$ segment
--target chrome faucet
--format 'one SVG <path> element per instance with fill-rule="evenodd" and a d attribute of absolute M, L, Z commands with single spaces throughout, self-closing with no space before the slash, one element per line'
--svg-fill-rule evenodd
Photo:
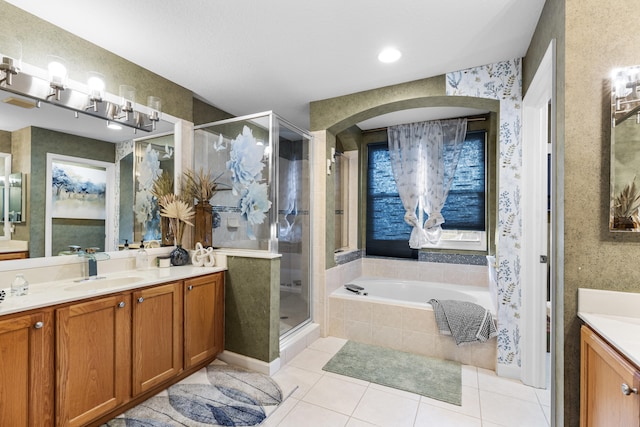
<path fill-rule="evenodd" d="M 97 278 L 97 260 L 95 254 L 98 248 L 91 247 L 85 250 L 85 256 L 88 261 L 88 275 L 90 279 Z"/>
<path fill-rule="evenodd" d="M 87 259 L 88 265 L 88 277 L 78 280 L 78 282 L 89 280 L 101 279 L 105 277 L 98 277 L 98 270 L 97 266 L 98 262 L 97 252 L 99 248 L 94 247 L 90 247 L 85 249 L 84 251 L 79 251 L 78 255 Z M 105 253 L 101 253 L 100 259 L 109 259 L 110 257 Z"/>

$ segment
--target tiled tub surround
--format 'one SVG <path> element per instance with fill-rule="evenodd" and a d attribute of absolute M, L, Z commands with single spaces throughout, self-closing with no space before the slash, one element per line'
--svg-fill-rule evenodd
<path fill-rule="evenodd" d="M 331 294 L 338 288 L 362 275 L 407 280 L 414 280 L 472 286 L 472 290 L 484 289 L 489 295 L 489 275 L 487 266 L 422 262 L 373 258 L 365 258 L 328 270 L 326 284 L 327 306 L 326 327 L 327 335 L 388 347 L 404 351 L 452 360 L 479 367 L 494 370 L 496 365 L 496 338 L 483 343 L 476 343 L 457 347 L 451 337 L 439 335 L 431 306 L 425 302 L 422 307 L 411 306 L 396 302 L 365 301 L 351 297 L 341 297 Z"/>

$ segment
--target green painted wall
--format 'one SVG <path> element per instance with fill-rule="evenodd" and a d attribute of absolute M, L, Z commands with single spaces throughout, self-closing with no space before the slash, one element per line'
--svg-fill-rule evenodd
<path fill-rule="evenodd" d="M 0 130 L 0 152 L 7 153 L 11 153 L 11 132 L 4 131 Z"/>
<path fill-rule="evenodd" d="M 263 259 L 229 256 L 227 260 L 228 268 L 225 279 L 225 349 L 236 353 L 267 362 L 271 362 L 279 357 L 279 346 L 280 296 L 279 291 L 280 273 L 280 259 Z"/>
<path fill-rule="evenodd" d="M 192 122 L 196 125 L 204 124 L 226 119 L 234 117 L 234 116 L 226 112 L 208 104 L 194 97 L 193 102 L 193 118 Z"/>
<path fill-rule="evenodd" d="M 146 103 L 147 96 L 153 95 L 162 98 L 164 112 L 191 121 L 192 119 L 193 99 L 192 92 L 143 68 L 32 15 L 4 1 L 0 1 L 0 15 L 2 19 L 3 34 L 9 34 L 22 42 L 23 62 L 46 69 L 48 55 L 56 55 L 65 59 L 68 64 L 69 78 L 79 82 L 86 82 L 88 71 L 97 71 L 105 75 L 106 91 L 115 94 L 119 94 L 119 85 L 124 84 L 135 86 L 139 102 Z M 108 26 L 96 25 L 96 31 L 110 31 Z M 162 46 L 157 46 L 158 55 L 163 55 Z M 149 49 L 155 48 L 142 43 L 142 48 Z M 120 34 L 114 34 L 115 37 L 127 37 Z"/>
<path fill-rule="evenodd" d="M 364 120 L 391 112 L 413 108 L 450 106 L 455 107 L 470 107 L 494 112 L 491 116 L 492 123 L 498 120 L 499 104 L 497 100 L 459 96 L 445 96 L 445 75 L 420 80 L 314 102 L 310 104 L 311 131 L 327 130 L 325 158 L 330 158 L 331 148 L 337 147 L 336 135 L 352 146 L 358 142 L 352 137 L 353 126 Z M 334 253 L 335 249 L 334 237 L 335 233 L 335 184 L 333 175 L 326 176 L 326 212 L 325 263 L 327 270 L 335 265 Z M 364 231 L 363 219 L 366 202 L 362 187 L 366 184 L 366 152 L 360 152 L 360 180 L 361 188 L 359 189 L 360 247 L 364 247 Z M 496 213 L 497 201 L 495 197 L 496 179 L 494 166 L 493 173 L 489 178 L 494 192 L 489 208 L 491 217 L 497 220 Z M 490 126 L 488 137 L 490 141 L 489 149 L 494 153 L 493 159 L 495 163 L 497 125 Z M 494 244 L 494 230 L 496 225 L 495 221 L 489 226 L 490 246 Z M 371 135 L 364 137 L 365 143 Z"/>

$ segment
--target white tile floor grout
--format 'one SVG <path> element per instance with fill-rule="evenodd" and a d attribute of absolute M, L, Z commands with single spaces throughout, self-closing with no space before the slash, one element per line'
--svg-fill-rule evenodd
<path fill-rule="evenodd" d="M 346 340 L 332 337 L 318 339 L 272 377 L 282 388 L 285 395 L 295 389 L 291 395 L 262 425 L 266 427 L 364 427 L 368 426 L 395 427 L 431 426 L 480 427 L 515 426 L 548 427 L 550 415 L 550 394 L 548 390 L 541 390 L 526 386 L 519 381 L 497 377 L 495 372 L 466 365 L 462 366 L 462 406 L 453 405 L 429 398 L 352 378 L 322 371 L 322 367 L 344 344 Z"/>

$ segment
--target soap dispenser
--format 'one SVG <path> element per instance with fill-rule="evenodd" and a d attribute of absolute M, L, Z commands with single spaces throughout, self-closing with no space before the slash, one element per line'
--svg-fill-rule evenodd
<path fill-rule="evenodd" d="M 136 255 L 136 269 L 139 270 L 146 270 L 148 267 L 148 255 L 144 247 L 144 242 L 142 239 L 140 246 L 140 247 Z"/>

